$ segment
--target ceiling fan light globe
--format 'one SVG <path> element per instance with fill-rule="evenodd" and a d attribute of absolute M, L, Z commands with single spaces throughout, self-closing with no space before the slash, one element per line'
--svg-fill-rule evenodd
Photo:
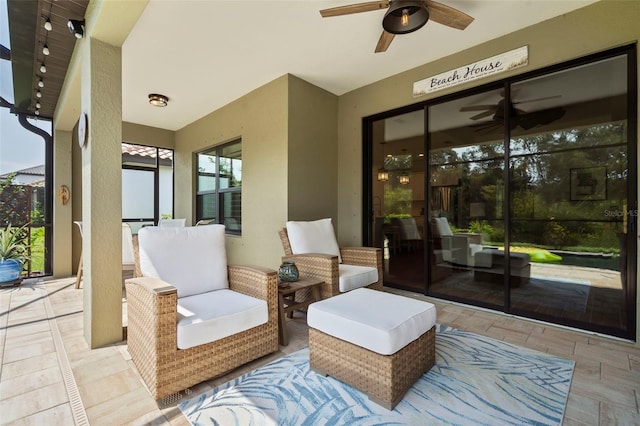
<path fill-rule="evenodd" d="M 429 13 L 424 3 L 417 1 L 406 1 L 398 0 L 391 3 L 384 17 L 382 24 L 385 31 L 392 34 L 408 34 L 421 28 L 429 21 Z"/>

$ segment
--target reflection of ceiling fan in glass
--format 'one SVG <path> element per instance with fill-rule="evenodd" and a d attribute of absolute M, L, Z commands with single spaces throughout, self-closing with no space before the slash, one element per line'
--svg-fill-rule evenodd
<path fill-rule="evenodd" d="M 555 107 L 528 112 L 516 107 L 516 105 L 558 98 L 562 95 L 551 96 L 514 102 L 511 102 L 509 106 L 511 121 L 510 119 L 511 130 L 518 126 L 525 130 L 528 130 L 539 125 L 543 125 L 548 124 L 563 117 L 566 111 L 561 107 Z M 483 111 L 469 118 L 472 120 L 479 120 L 486 117 L 492 116 L 491 121 L 479 123 L 473 126 L 480 130 L 490 130 L 502 126 L 505 121 L 505 100 L 503 97 L 496 105 L 473 105 L 460 108 L 460 112 L 477 111 Z"/>
<path fill-rule="evenodd" d="M 357 13 L 388 9 L 382 21 L 383 30 L 375 50 L 376 53 L 385 52 L 393 40 L 396 34 L 406 34 L 418 30 L 430 20 L 455 29 L 463 30 L 475 19 L 470 16 L 454 8 L 432 0 L 382 0 L 348 5 L 325 9 L 320 11 L 322 17 L 331 17 Z"/>

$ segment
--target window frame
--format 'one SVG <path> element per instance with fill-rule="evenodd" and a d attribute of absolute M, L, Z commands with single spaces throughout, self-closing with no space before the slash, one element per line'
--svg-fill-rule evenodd
<path fill-rule="evenodd" d="M 238 145 L 240 154 L 238 158 L 242 163 L 242 138 L 237 138 L 230 141 L 195 152 L 194 157 L 195 182 L 194 211 L 195 223 L 205 220 L 211 220 L 216 223 L 225 225 L 225 233 L 229 235 L 234 235 L 238 236 L 242 235 L 242 203 L 241 199 L 242 193 L 242 178 L 239 186 L 220 187 L 222 178 L 220 171 L 221 158 L 229 158 L 224 155 L 225 149 L 234 145 Z M 227 225 L 224 215 L 225 197 L 228 194 L 240 194 L 240 220 L 238 224 L 238 229 L 230 229 Z M 201 200 L 206 195 L 214 195 L 216 200 L 215 211 L 215 217 L 210 217 L 202 215 Z M 199 171 L 199 161 L 200 155 L 206 155 L 215 157 L 215 170 L 212 174 L 210 171 L 204 172 Z M 200 190 L 200 176 L 214 177 L 215 181 L 214 189 Z M 242 174 L 242 168 L 240 172 Z"/>

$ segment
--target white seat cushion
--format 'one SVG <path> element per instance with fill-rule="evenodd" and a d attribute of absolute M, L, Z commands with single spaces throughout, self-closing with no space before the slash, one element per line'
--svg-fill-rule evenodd
<path fill-rule="evenodd" d="M 361 288 L 320 301 L 311 304 L 308 309 L 307 320 L 309 326 L 332 336 L 352 343 L 383 355 L 391 355 L 419 337 L 435 325 L 436 317 L 436 309 L 433 304 L 381 291 Z"/>
<path fill-rule="evenodd" d="M 288 221 L 286 224 L 287 233 L 292 252 L 294 254 L 319 253 L 333 255 L 337 256 L 340 263 L 342 262 L 338 245 L 332 223 L 330 218 L 313 221 Z"/>
<path fill-rule="evenodd" d="M 225 244 L 225 228 L 222 224 L 196 227 L 170 227 L 166 228 L 156 227 L 144 227 L 138 232 L 140 267 L 143 276 L 158 278 L 176 287 L 179 298 L 215 290 L 228 288 L 227 263 Z"/>
<path fill-rule="evenodd" d="M 192 296 L 184 297 L 178 299 L 177 345 L 179 349 L 186 349 L 221 339 L 260 325 L 268 322 L 268 309 L 266 301 L 226 289 L 222 289 Z"/>
<path fill-rule="evenodd" d="M 351 265 L 343 264 L 339 264 L 339 288 L 340 292 L 346 292 L 378 282 L 378 272 L 377 268 L 371 267 Z"/>

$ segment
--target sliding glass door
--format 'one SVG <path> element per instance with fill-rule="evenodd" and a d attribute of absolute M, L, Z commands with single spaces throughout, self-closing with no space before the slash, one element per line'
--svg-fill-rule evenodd
<path fill-rule="evenodd" d="M 401 112 L 370 120 L 369 140 L 371 157 L 371 244 L 385 249 L 385 285 L 422 292 L 433 296 L 551 322 L 627 338 L 635 336 L 636 301 L 637 223 L 637 100 L 635 94 L 635 48 L 620 49 L 432 101 Z"/>
<path fill-rule="evenodd" d="M 422 292 L 425 290 L 424 235 L 425 164 L 424 145 L 424 110 L 420 109 L 386 119 L 373 121 L 373 132 L 372 155 L 373 159 L 372 184 L 373 245 L 383 249 L 384 263 L 384 281 L 395 283 L 396 287 Z"/>
<path fill-rule="evenodd" d="M 491 118 L 498 112 L 502 90 L 496 89 L 478 95 L 468 96 L 431 106 L 428 111 L 429 121 L 429 148 L 428 152 L 429 180 L 428 192 L 429 254 L 429 294 L 488 307 L 503 308 L 505 301 L 503 282 L 506 267 L 497 250 L 504 245 L 505 233 L 504 221 L 505 149 L 502 125 Z M 489 117 L 490 121 L 483 121 L 483 117 Z"/>

